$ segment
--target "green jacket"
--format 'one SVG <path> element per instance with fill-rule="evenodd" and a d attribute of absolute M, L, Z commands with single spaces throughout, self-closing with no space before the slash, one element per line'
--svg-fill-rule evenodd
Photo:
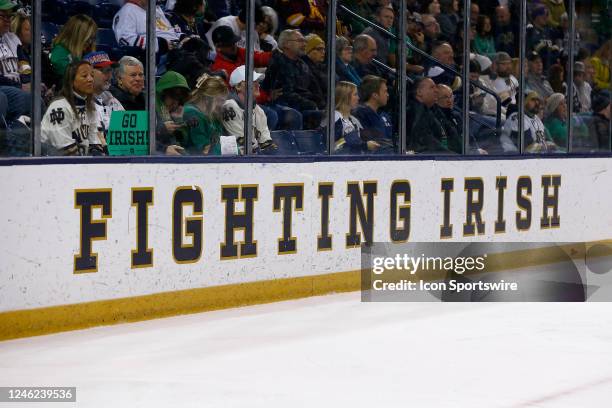
<path fill-rule="evenodd" d="M 188 126 L 188 130 L 182 146 L 192 154 L 202 154 L 205 147 L 211 145 L 208 155 L 221 155 L 220 137 L 223 133 L 223 126 L 221 122 L 209 117 L 201 111 L 197 106 L 190 104 L 185 104 L 183 117 Z"/>
<path fill-rule="evenodd" d="M 186 129 L 184 126 L 171 134 L 167 130 L 164 123 L 168 121 L 177 121 L 170 114 L 163 103 L 161 96 L 164 91 L 173 88 L 184 88 L 189 91 L 190 89 L 184 76 L 174 71 L 168 71 L 157 80 L 156 89 L 156 114 L 157 124 L 156 128 L 157 138 L 157 149 L 163 152 L 168 145 L 177 144 L 181 144 L 185 137 Z"/>
<path fill-rule="evenodd" d="M 482 37 L 477 34 L 473 41 L 473 51 L 479 54 L 486 56 L 491 59 L 494 59 L 496 54 L 495 44 L 494 40 L 492 36 Z"/>
<path fill-rule="evenodd" d="M 61 44 L 55 44 L 52 49 L 50 55 L 50 60 L 53 67 L 54 73 L 63 79 L 66 70 L 72 61 L 80 59 L 70 54 L 69 50 Z"/>
<path fill-rule="evenodd" d="M 567 146 L 567 124 L 556 117 L 549 117 L 544 123 L 545 126 L 553 140 L 557 145 L 563 148 Z"/>

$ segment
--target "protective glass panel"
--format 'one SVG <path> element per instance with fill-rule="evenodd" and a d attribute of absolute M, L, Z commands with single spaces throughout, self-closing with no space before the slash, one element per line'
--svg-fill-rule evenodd
<path fill-rule="evenodd" d="M 265 104 L 261 107 L 266 111 L 275 148 L 269 153 L 278 155 L 323 154 L 327 151 L 325 132 L 323 125 L 327 107 L 327 94 L 328 90 L 326 58 L 330 50 L 326 40 L 327 24 L 335 24 L 326 20 L 327 10 L 327 3 L 319 2 L 276 2 L 277 25 L 276 36 L 277 48 L 273 51 L 261 84 L 262 94 L 266 95 Z M 264 5 L 263 10 L 273 10 Z"/>
<path fill-rule="evenodd" d="M 572 110 L 572 151 L 582 153 L 604 151 L 610 151 L 611 136 L 610 131 L 610 62 L 612 58 L 612 6 L 610 2 L 594 1 L 581 1 L 576 3 L 576 35 L 574 59 Z"/>
<path fill-rule="evenodd" d="M 399 115 L 405 112 L 400 106 L 400 99 L 398 70 L 400 64 L 399 55 L 399 44 L 403 44 L 408 37 L 399 35 L 399 22 L 397 5 L 386 2 L 369 2 L 339 1 L 337 10 L 336 47 L 335 107 L 333 120 L 334 132 L 334 154 L 364 155 L 379 154 L 396 154 L 399 150 Z"/>
<path fill-rule="evenodd" d="M 44 106 L 41 127 L 42 154 L 54 156 L 94 156 L 148 154 L 147 117 L 145 110 L 145 72 L 144 67 L 146 44 L 146 8 L 133 2 L 123 5 L 119 2 L 43 0 L 42 5 L 42 85 Z M 126 115 L 124 111 L 133 112 Z"/>
<path fill-rule="evenodd" d="M 410 77 L 408 88 L 407 117 L 407 153 L 426 154 L 463 154 L 463 119 L 464 105 L 462 96 L 464 87 L 462 76 L 464 49 L 463 43 L 462 2 L 451 2 L 425 2 L 420 5 L 408 4 L 409 13 L 408 20 L 408 32 L 411 43 L 418 49 L 410 49 L 408 70 Z"/>
<path fill-rule="evenodd" d="M 32 99 L 31 50 L 32 40 L 31 29 L 32 25 L 31 8 L 26 1 L 11 8 L 0 8 L 0 61 L 1 65 L 0 76 L 0 156 L 11 157 L 28 156 L 32 155 L 32 135 L 31 126 Z"/>
<path fill-rule="evenodd" d="M 469 112 L 469 139 L 467 155 L 516 153 L 517 149 L 505 150 L 500 142 L 501 133 L 507 116 L 511 115 L 511 110 L 516 107 L 516 97 L 519 75 L 513 68 L 517 66 L 518 58 L 518 14 L 514 15 L 517 11 L 506 5 L 500 5 L 495 2 L 478 2 L 472 1 L 470 7 L 470 21 Z"/>

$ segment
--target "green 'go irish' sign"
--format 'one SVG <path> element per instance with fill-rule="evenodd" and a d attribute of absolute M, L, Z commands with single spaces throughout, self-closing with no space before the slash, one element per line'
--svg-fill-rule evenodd
<path fill-rule="evenodd" d="M 147 155 L 149 151 L 149 143 L 148 118 L 147 111 L 112 111 L 109 129 L 106 136 L 109 154 L 114 156 L 135 155 Z"/>

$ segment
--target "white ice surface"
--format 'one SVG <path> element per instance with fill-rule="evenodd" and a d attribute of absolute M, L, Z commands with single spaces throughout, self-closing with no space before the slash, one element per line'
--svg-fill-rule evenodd
<path fill-rule="evenodd" d="M 349 293 L 63 333 L 40 337 L 0 342 L 0 386 L 77 386 L 77 403 L 52 403 L 52 407 L 267 407 L 435 407 L 535 407 L 612 408 L 612 303 L 481 303 L 477 304 L 435 303 L 361 303 L 359 293 Z M 9 407 L 41 407 L 47 404 L 0 404 Z"/>

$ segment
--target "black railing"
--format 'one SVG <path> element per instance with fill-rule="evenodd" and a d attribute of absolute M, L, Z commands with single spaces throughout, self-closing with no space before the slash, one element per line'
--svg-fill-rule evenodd
<path fill-rule="evenodd" d="M 344 12 L 363 23 L 375 29 L 391 39 L 398 41 L 399 44 L 403 43 L 412 51 L 439 66 L 446 71 L 448 71 L 460 77 L 461 73 L 455 69 L 443 63 L 434 57 L 415 46 L 402 40 L 395 34 L 372 22 L 352 11 L 345 6 L 339 4 L 339 8 Z M 470 84 L 490 95 L 494 97 L 496 101 L 496 125 L 495 129 L 498 135 L 501 127 L 501 99 L 494 91 L 476 82 L 470 80 Z M 486 126 L 490 127 L 488 124 L 480 123 Z M 379 60 L 378 63 L 384 65 Z"/>

